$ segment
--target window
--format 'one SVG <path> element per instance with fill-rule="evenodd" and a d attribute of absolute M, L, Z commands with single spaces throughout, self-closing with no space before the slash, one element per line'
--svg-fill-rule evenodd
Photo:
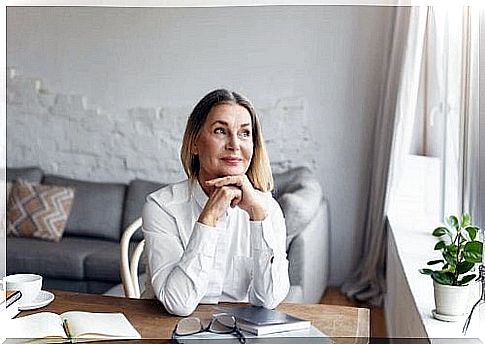
<path fill-rule="evenodd" d="M 430 7 L 427 13 L 423 56 L 419 64 L 415 68 L 420 68 L 415 114 L 407 116 L 404 120 L 414 121 L 409 151 L 404 152 L 402 170 L 399 174 L 391 209 L 430 223 L 441 221 L 444 216 L 464 212 L 476 213 L 478 181 L 478 21 L 478 10 L 467 7 L 452 10 L 446 7 Z"/>

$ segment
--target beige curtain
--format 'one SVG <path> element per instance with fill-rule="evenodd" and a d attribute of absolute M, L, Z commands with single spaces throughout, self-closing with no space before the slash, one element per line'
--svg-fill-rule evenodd
<path fill-rule="evenodd" d="M 387 69 L 387 78 L 382 93 L 382 99 L 374 134 L 373 152 L 371 168 L 371 182 L 369 186 L 364 232 L 364 238 L 361 257 L 358 261 L 355 273 L 342 285 L 342 292 L 349 297 L 379 305 L 383 304 L 383 293 L 385 289 L 385 265 L 387 234 L 387 221 L 386 214 L 389 201 L 390 190 L 394 187 L 394 182 L 399 171 L 395 166 L 402 163 L 403 152 L 408 150 L 417 102 L 417 96 L 423 53 L 424 35 L 428 11 L 426 7 L 397 7 L 395 16 L 391 49 Z"/>
<path fill-rule="evenodd" d="M 342 291 L 349 297 L 382 305 L 385 286 L 385 266 L 387 230 L 387 216 L 389 207 L 395 208 L 401 176 L 406 169 L 412 146 L 416 140 L 416 113 L 425 109 L 440 107 L 439 115 L 444 127 L 439 133 L 442 154 L 439 158 L 443 166 L 442 205 L 445 212 L 476 211 L 478 183 L 478 26 L 479 15 L 477 8 L 461 7 L 454 8 L 413 7 L 409 8 L 397 8 L 386 82 L 374 136 L 374 146 L 368 204 L 365 222 L 363 247 L 354 276 L 343 284 Z M 419 120 L 436 121 L 425 110 L 425 115 Z M 426 123 L 427 128 L 433 126 Z"/>
<path fill-rule="evenodd" d="M 479 59 L 480 15 L 485 16 L 485 12 L 482 8 L 482 14 L 475 8 L 465 8 L 463 14 L 463 43 L 465 47 L 463 51 L 463 57 L 464 63 L 462 67 L 462 91 L 460 97 L 461 110 L 462 118 L 463 164 L 461 165 L 463 173 L 463 193 L 462 210 L 470 213 L 475 221 L 481 228 L 485 228 L 485 213 L 481 213 L 479 196 L 480 184 L 480 161 L 479 156 L 480 138 L 479 134 L 480 130 L 479 95 Z M 482 211 L 485 211 L 485 204 L 482 204 Z M 483 141 L 481 144 L 484 150 L 485 148 Z"/>

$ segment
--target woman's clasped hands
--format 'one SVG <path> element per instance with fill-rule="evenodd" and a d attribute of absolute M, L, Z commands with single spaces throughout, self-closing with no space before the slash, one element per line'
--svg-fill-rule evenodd
<path fill-rule="evenodd" d="M 246 211 L 249 215 L 251 221 L 260 221 L 264 220 L 267 214 L 264 206 L 263 197 L 252 185 L 247 176 L 245 174 L 241 175 L 227 176 L 204 181 L 205 186 L 209 191 L 209 198 L 199 217 L 199 222 L 209 226 L 215 227 L 217 222 L 229 206 L 233 208 L 237 206 Z"/>

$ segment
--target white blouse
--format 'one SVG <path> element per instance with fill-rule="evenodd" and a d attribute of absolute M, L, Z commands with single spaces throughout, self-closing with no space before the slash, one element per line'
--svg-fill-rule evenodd
<path fill-rule="evenodd" d="M 286 256 L 286 231 L 285 222 L 281 209 L 269 192 L 263 194 L 266 204 L 267 218 L 262 221 L 250 221 L 247 212 L 237 207 L 228 209 L 215 228 L 196 222 L 208 198 L 195 178 L 167 186 L 148 195 L 143 211 L 143 230 L 145 241 L 145 251 L 148 262 L 148 284 L 144 297 L 156 296 L 170 313 L 182 316 L 190 315 L 200 303 L 239 302 L 249 302 L 254 305 L 275 308 L 287 295 L 289 288 L 288 263 Z"/>

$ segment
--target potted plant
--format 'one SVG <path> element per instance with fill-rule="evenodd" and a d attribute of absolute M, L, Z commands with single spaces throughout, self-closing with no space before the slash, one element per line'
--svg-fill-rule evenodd
<path fill-rule="evenodd" d="M 441 269 L 433 270 L 428 268 L 420 269 L 421 273 L 431 276 L 433 280 L 436 309 L 434 312 L 435 317 L 444 320 L 453 320 L 453 318 L 465 314 L 470 291 L 470 283 L 477 277 L 475 273 L 475 266 L 481 262 L 483 252 L 483 245 L 477 238 L 479 228 L 472 224 L 470 215 L 465 213 L 460 217 L 452 215 L 445 219 L 446 225 L 435 228 L 432 234 L 439 239 L 433 249 L 441 252 L 442 259 L 432 260 L 427 263 L 427 265 L 443 264 Z"/>

